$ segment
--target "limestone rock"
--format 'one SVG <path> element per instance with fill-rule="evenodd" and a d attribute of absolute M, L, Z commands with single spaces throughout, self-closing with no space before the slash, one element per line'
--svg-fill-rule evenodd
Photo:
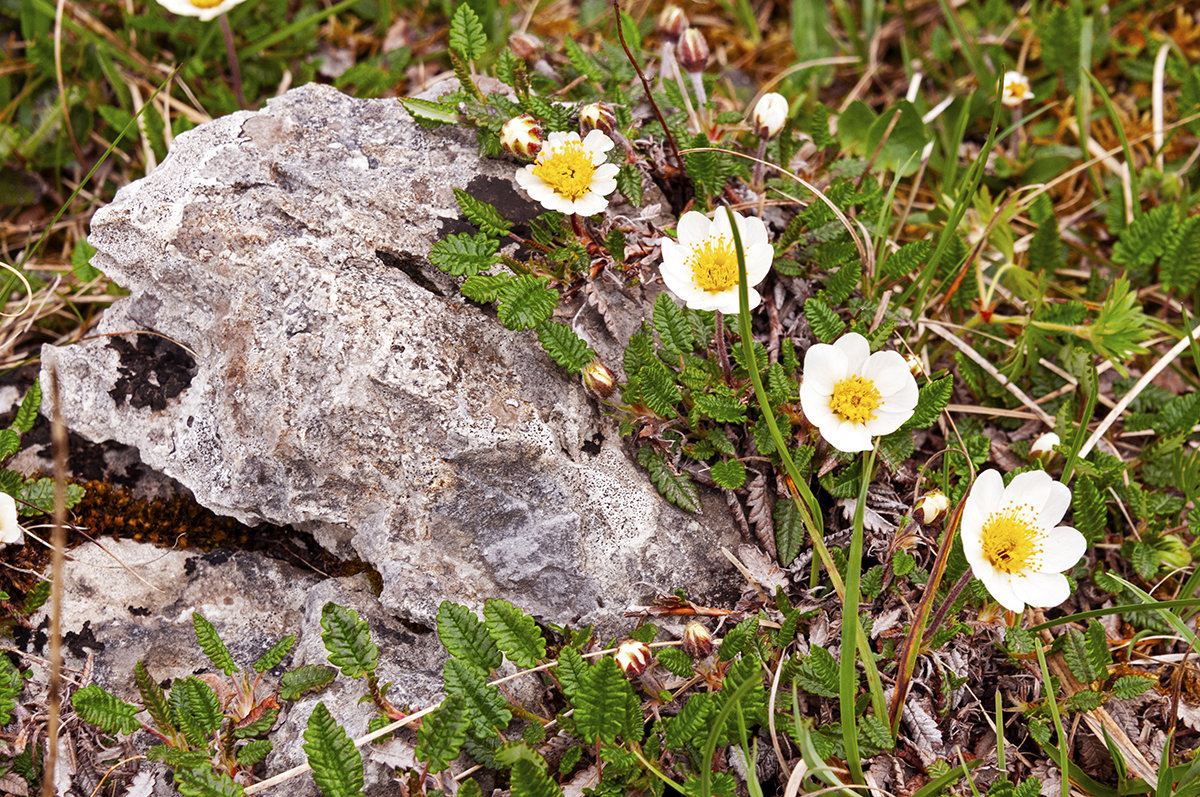
<path fill-rule="evenodd" d="M 478 159 L 471 131 L 421 129 L 394 100 L 356 100 L 311 84 L 270 101 L 264 111 L 235 113 L 181 135 L 161 166 L 95 215 L 89 240 L 98 250 L 93 262 L 131 293 L 106 312 L 98 333 L 157 332 L 95 339 L 69 348 L 45 347 L 42 361 L 62 376 L 64 418 L 73 430 L 92 440 L 112 439 L 138 448 L 145 463 L 184 483 L 203 505 L 251 524 L 263 521 L 303 528 L 340 555 L 360 555 L 383 576 L 382 605 L 410 620 L 431 625 L 440 601 L 448 598 L 479 607 L 485 598 L 503 598 L 550 622 L 593 623 L 682 585 L 694 599 L 719 603 L 736 595 L 736 578 L 718 550 L 739 540 L 719 495 L 706 495 L 703 516 L 686 515 L 661 499 L 623 441 L 578 384 L 542 353 L 532 332 L 509 333 L 488 312 L 463 300 L 452 280 L 428 266 L 428 249 L 448 231 L 464 230 L 451 189 L 457 186 L 500 206 L 508 217 L 526 221 L 538 212 L 515 188 L 513 163 Z M 608 335 L 597 323 L 589 337 Z"/>

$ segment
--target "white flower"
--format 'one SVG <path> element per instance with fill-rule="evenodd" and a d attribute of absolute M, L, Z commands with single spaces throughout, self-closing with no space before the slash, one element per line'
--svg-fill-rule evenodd
<path fill-rule="evenodd" d="M 159 4 L 171 12 L 180 15 L 197 17 L 203 21 L 209 21 L 231 9 L 244 0 L 158 0 Z"/>
<path fill-rule="evenodd" d="M 0 544 L 14 543 L 20 541 L 22 537 L 22 529 L 18 522 L 18 515 L 15 500 L 10 494 L 0 492 Z"/>
<path fill-rule="evenodd" d="M 1030 447 L 1029 452 L 1031 456 L 1050 455 L 1054 454 L 1054 447 L 1061 443 L 1060 436 L 1053 432 L 1049 432 L 1038 437 Z"/>
<path fill-rule="evenodd" d="M 964 552 L 975 576 L 981 580 L 991 595 L 1008 610 L 1020 613 L 1026 604 L 1036 607 L 1055 607 L 1070 596 L 1069 582 L 1062 572 L 1075 564 L 1086 551 L 1086 540 L 1076 529 L 1058 525 L 1071 502 L 1071 490 L 1041 470 L 1018 474 L 1005 489 L 1000 471 L 988 470 L 978 476 L 966 501 L 962 517 L 961 536 Z"/>
<path fill-rule="evenodd" d="M 700 212 L 690 211 L 681 218 L 677 226 L 677 241 L 663 240 L 661 273 L 664 282 L 670 291 L 693 309 L 735 314 L 739 312 L 739 272 L 737 256 L 727 211 L 721 208 L 712 222 Z M 774 249 L 768 242 L 766 229 L 762 221 L 755 217 L 745 217 L 733 212 L 744 250 L 748 283 L 749 308 L 753 309 L 760 303 L 761 297 L 754 287 L 766 277 L 773 261 Z"/>
<path fill-rule="evenodd" d="M 1016 107 L 1021 105 L 1031 93 L 1031 85 L 1029 79 L 1019 72 L 1010 70 L 1004 74 L 1001 102 L 1007 107 Z"/>
<path fill-rule="evenodd" d="M 617 188 L 615 177 L 620 167 L 605 162 L 605 154 L 615 146 L 613 140 L 599 130 L 592 130 L 584 140 L 575 132 L 552 132 L 538 154 L 536 162 L 516 172 L 516 180 L 532 199 L 541 203 L 547 209 L 567 214 L 590 216 L 606 209 L 608 204 L 607 196 Z"/>
<path fill-rule="evenodd" d="M 889 434 L 900 428 L 912 415 L 918 400 L 918 385 L 902 355 L 894 351 L 870 353 L 869 343 L 861 334 L 849 333 L 832 344 L 815 344 L 806 352 L 800 395 L 803 412 L 831 445 L 845 453 L 870 450 L 872 436 Z"/>
<path fill-rule="evenodd" d="M 756 104 L 752 116 L 754 132 L 762 138 L 771 139 L 780 133 L 788 117 L 789 109 L 788 101 L 780 94 L 771 92 L 762 96 Z"/>

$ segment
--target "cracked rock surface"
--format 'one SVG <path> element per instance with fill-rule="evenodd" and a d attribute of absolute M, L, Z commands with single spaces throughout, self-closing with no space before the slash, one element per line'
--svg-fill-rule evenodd
<path fill-rule="evenodd" d="M 432 627 L 439 603 L 450 598 L 478 609 L 486 598 L 504 598 L 545 621 L 576 624 L 607 621 L 663 592 L 684 586 L 692 600 L 719 603 L 735 598 L 738 581 L 718 549 L 740 542 L 720 495 L 706 494 L 704 515 L 688 515 L 665 503 L 632 458 L 632 452 L 578 384 L 543 354 L 532 332 L 514 333 L 458 293 L 455 281 L 428 266 L 428 250 L 446 232 L 464 230 L 451 189 L 464 187 L 520 223 L 538 213 L 516 189 L 511 162 L 478 159 L 473 132 L 420 129 L 395 100 L 355 100 L 327 87 L 309 84 L 270 101 L 265 111 L 236 113 L 182 134 L 158 170 L 120 191 L 113 203 L 95 214 L 89 241 L 98 250 L 92 262 L 131 293 L 104 314 L 98 333 L 156 332 L 93 339 L 69 348 L 44 347 L 43 362 L 61 373 L 63 416 L 71 429 L 94 441 L 113 440 L 138 448 L 144 463 L 182 482 L 204 506 L 252 525 L 264 521 L 304 529 L 338 556 L 360 556 L 383 577 L 382 607 L 400 617 Z M 598 321 L 589 329 L 592 340 L 609 335 Z"/>

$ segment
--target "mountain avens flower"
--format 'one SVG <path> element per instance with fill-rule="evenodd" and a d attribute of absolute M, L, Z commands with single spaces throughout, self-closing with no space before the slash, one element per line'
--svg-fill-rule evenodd
<path fill-rule="evenodd" d="M 678 47 L 678 60 L 683 69 L 690 73 L 700 73 L 705 69 L 710 53 L 706 38 L 698 29 L 689 27 L 683 32 Z"/>
<path fill-rule="evenodd" d="M 1029 453 L 1030 458 L 1040 460 L 1044 465 L 1048 465 L 1057 455 L 1054 447 L 1061 444 L 1061 439 L 1055 432 L 1048 432 L 1038 437 L 1030 446 Z"/>
<path fill-rule="evenodd" d="M 520 156 L 532 158 L 537 156 L 542 147 L 542 127 L 530 114 L 521 114 L 510 119 L 503 126 L 500 133 L 501 146 L 507 151 Z"/>
<path fill-rule="evenodd" d="M 23 531 L 18 521 L 18 514 L 15 499 L 9 494 L 0 492 L 0 544 L 14 543 L 21 540 Z"/>
<path fill-rule="evenodd" d="M 530 196 L 549 210 L 586 216 L 602 212 L 608 205 L 607 196 L 617 188 L 615 177 L 620 167 L 605 162 L 605 154 L 615 146 L 613 140 L 599 130 L 592 130 L 584 140 L 575 132 L 552 132 L 538 154 L 536 162 L 516 172 L 516 181 Z"/>
<path fill-rule="evenodd" d="M 923 524 L 927 525 L 932 523 L 949 508 L 949 498 L 939 490 L 935 489 L 924 495 L 919 499 L 914 509 L 914 517 Z"/>
<path fill-rule="evenodd" d="M 772 139 L 781 131 L 788 118 L 789 108 L 787 100 L 781 94 L 770 92 L 761 97 L 756 104 L 752 116 L 752 122 L 755 134 L 764 139 Z"/>
<path fill-rule="evenodd" d="M 597 102 L 585 106 L 580 109 L 580 124 L 582 129 L 588 131 L 595 129 L 611 136 L 616 128 L 617 120 L 614 112 L 609 106 L 603 103 Z"/>
<path fill-rule="evenodd" d="M 978 476 L 966 500 L 961 525 L 961 536 L 964 553 L 975 575 L 998 602 L 1008 610 L 1019 612 L 1027 605 L 1043 608 L 1057 606 L 1070 596 L 1069 582 L 1062 572 L 1075 564 L 1086 552 L 1086 541 L 1077 529 L 1058 525 L 1071 503 L 1071 490 L 1042 471 L 1032 471 L 1016 475 L 1006 489 L 1000 471 L 988 470 Z"/>
<path fill-rule="evenodd" d="M 690 211 L 681 218 L 677 227 L 677 241 L 663 239 L 661 275 L 668 289 L 693 309 L 735 314 L 739 312 L 739 273 L 737 256 L 727 212 L 721 208 L 712 222 L 700 212 Z M 753 309 L 760 303 L 761 297 L 754 287 L 765 278 L 772 264 L 774 251 L 768 242 L 766 229 L 762 221 L 755 217 L 744 217 L 735 212 L 734 216 L 744 248 L 748 285 L 749 308 Z"/>
<path fill-rule="evenodd" d="M 1029 79 L 1019 72 L 1011 70 L 1004 74 L 1001 101 L 1005 107 L 1018 107 L 1031 95 L 1031 85 Z"/>
<path fill-rule="evenodd" d="M 912 415 L 918 400 L 918 385 L 902 355 L 893 351 L 870 353 L 869 343 L 861 334 L 849 333 L 832 344 L 815 344 L 806 352 L 800 395 L 803 412 L 831 445 L 844 452 L 868 451 L 872 446 L 871 437 L 896 432 Z"/>
<path fill-rule="evenodd" d="M 708 656 L 713 651 L 713 637 L 707 628 L 697 621 L 690 621 L 685 628 L 682 648 L 692 659 L 702 659 Z"/>
<path fill-rule="evenodd" d="M 159 4 L 171 12 L 180 15 L 197 17 L 203 21 L 209 21 L 226 12 L 244 0 L 158 0 Z"/>
<path fill-rule="evenodd" d="M 615 658 L 622 670 L 627 676 L 631 677 L 642 674 L 653 660 L 653 655 L 650 649 L 645 643 L 635 640 L 627 640 L 619 645 Z"/>

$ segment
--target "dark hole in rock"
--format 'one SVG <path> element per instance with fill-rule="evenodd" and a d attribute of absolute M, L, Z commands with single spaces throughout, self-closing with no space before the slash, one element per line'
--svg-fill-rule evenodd
<path fill-rule="evenodd" d="M 128 610 L 133 616 L 144 617 L 149 616 L 151 613 L 150 608 L 142 607 L 128 606 Z"/>
<path fill-rule="evenodd" d="M 375 254 L 384 265 L 390 268 L 396 268 L 404 272 L 415 284 L 440 297 L 444 297 L 442 290 L 427 276 L 422 271 L 422 265 L 419 259 L 408 253 L 399 254 L 384 250 L 376 250 Z"/>
<path fill-rule="evenodd" d="M 176 397 L 186 389 L 197 372 L 195 360 L 183 347 L 158 335 L 135 334 L 133 343 L 125 337 L 111 337 L 108 344 L 120 357 L 119 371 L 120 375 L 109 393 L 118 405 L 128 402 L 135 410 L 148 407 L 155 411 L 165 410 L 168 400 Z"/>
<path fill-rule="evenodd" d="M 594 456 L 600 453 L 604 439 L 603 433 L 597 432 L 589 439 L 582 444 L 582 450 L 588 454 Z"/>

